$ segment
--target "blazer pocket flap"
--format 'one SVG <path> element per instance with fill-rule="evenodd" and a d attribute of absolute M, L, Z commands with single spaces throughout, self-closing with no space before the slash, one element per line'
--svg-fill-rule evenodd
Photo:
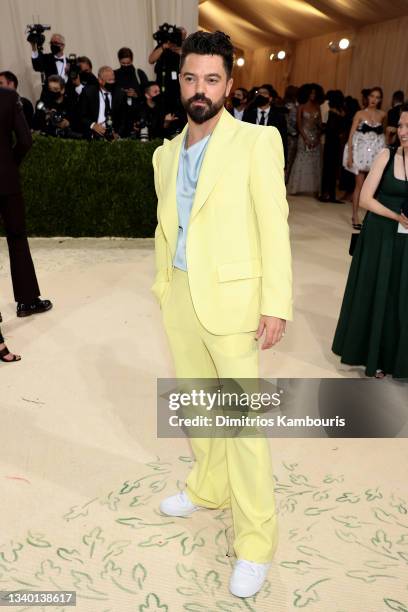
<path fill-rule="evenodd" d="M 251 260 L 246 260 L 222 264 L 218 265 L 217 269 L 219 282 L 242 279 L 259 277 L 262 275 L 261 260 L 259 259 L 249 259 Z"/>

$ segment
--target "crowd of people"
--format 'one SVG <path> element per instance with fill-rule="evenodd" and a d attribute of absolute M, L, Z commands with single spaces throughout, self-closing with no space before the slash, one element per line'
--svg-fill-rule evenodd
<path fill-rule="evenodd" d="M 242 88 L 236 89 L 230 101 L 229 111 L 238 119 L 277 127 L 281 134 L 284 146 L 286 162 L 285 171 L 288 195 L 306 194 L 313 195 L 323 202 L 341 203 L 345 200 L 353 201 L 352 224 L 355 230 L 361 229 L 358 214 L 358 203 L 363 182 L 378 153 L 387 145 L 396 143 L 399 111 L 404 101 L 404 92 L 400 90 L 393 94 L 390 108 L 387 113 L 382 110 L 383 92 L 379 86 L 361 91 L 361 102 L 339 90 L 330 90 L 325 93 L 319 84 L 311 83 L 300 87 L 288 86 L 282 99 L 270 84 L 249 90 Z M 343 200 L 338 197 L 338 191 L 342 193 Z"/>
<path fill-rule="evenodd" d="M 355 230 L 361 229 L 358 213 L 358 203 L 363 182 L 376 156 L 385 145 L 395 142 L 399 110 L 405 98 L 402 90 L 394 93 L 388 113 L 382 111 L 383 93 L 380 87 L 362 90 L 360 101 L 337 90 L 324 91 L 318 83 L 305 84 L 300 87 L 288 86 L 282 99 L 270 82 L 248 90 L 242 86 L 234 90 L 227 101 L 227 108 L 236 119 L 252 123 L 276 126 L 281 135 L 285 154 L 285 173 L 288 195 L 309 194 L 324 202 L 353 201 L 351 224 Z M 147 59 L 154 66 L 156 81 L 149 80 L 145 72 L 135 65 L 133 51 L 125 46 L 117 51 L 118 68 L 102 65 L 94 75 L 91 58 L 84 56 L 65 55 L 65 37 L 56 33 L 51 35 L 49 53 L 45 53 L 31 40 L 31 57 L 33 69 L 42 74 L 43 87 L 40 98 L 34 106 L 27 98 L 20 98 L 28 125 L 33 130 L 49 136 L 95 140 L 115 140 L 121 138 L 135 138 L 145 141 L 164 138 L 171 139 L 181 132 L 188 119 L 180 100 L 179 71 L 181 44 L 188 32 L 180 27 L 180 44 L 166 39 L 159 40 Z M 18 78 L 11 71 L 5 70 L 0 73 L 0 86 L 18 90 Z"/>
<path fill-rule="evenodd" d="M 352 202 L 352 227 L 362 232 L 354 258 L 333 350 L 348 363 L 367 362 L 363 354 L 349 356 L 353 351 L 346 345 L 358 336 L 357 329 L 349 336 L 354 316 L 361 330 L 372 323 L 368 312 L 361 310 L 362 299 L 353 310 L 351 301 L 360 283 L 362 293 L 377 291 L 366 280 L 377 278 L 370 267 L 374 258 L 377 263 L 383 261 L 382 241 L 398 226 L 394 251 L 388 254 L 384 266 L 397 256 L 396 268 L 404 275 L 400 257 L 405 248 L 408 210 L 404 209 L 408 189 L 405 153 L 408 145 L 407 108 L 402 90 L 394 92 L 388 113 L 382 110 L 383 90 L 377 86 L 362 90 L 360 101 L 337 90 L 324 91 L 318 83 L 308 83 L 300 87 L 288 86 L 282 98 L 269 82 L 249 90 L 238 86 L 223 102 L 231 115 L 239 121 L 276 127 L 282 139 L 285 162 L 285 180 L 288 195 L 309 194 L 324 202 L 342 203 L 346 199 Z M 40 98 L 34 107 L 30 101 L 18 95 L 18 79 L 10 70 L 0 71 L 0 88 L 14 91 L 24 120 L 24 126 L 19 116 L 20 141 L 28 143 L 31 137 L 30 130 L 54 137 L 115 140 L 125 138 L 137 138 L 143 141 L 166 138 L 171 139 L 181 132 L 187 121 L 185 106 L 181 102 L 179 81 L 181 46 L 187 34 L 184 28 L 179 28 L 179 41 L 160 38 L 148 59 L 155 69 L 156 81 L 150 81 L 143 69 L 135 67 L 133 51 L 125 46 L 117 51 L 118 67 L 101 66 L 95 75 L 90 57 L 65 56 L 65 38 L 59 34 L 52 34 L 50 41 L 50 53 L 44 53 L 33 40 L 31 56 L 33 69 L 41 73 L 43 86 Z M 41 300 L 25 232 L 24 209 L 20 193 L 16 189 L 11 193 L 0 193 L 0 210 L 7 234 L 13 283 L 18 317 L 48 310 L 53 306 L 50 300 Z M 394 291 L 383 288 L 381 296 L 388 296 L 387 319 L 394 348 L 398 344 L 396 316 L 390 316 L 402 307 L 395 296 L 400 295 L 400 280 L 390 276 Z M 384 356 L 379 373 L 393 371 L 394 353 L 390 348 L 390 358 Z M 9 356 L 0 333 L 0 360 L 14 360 Z M 369 211 L 362 225 L 359 219 L 359 205 Z M 367 370 L 371 373 L 379 365 L 375 345 L 373 363 Z M 400 371 L 405 372 L 406 365 L 403 359 Z M 380 315 L 378 325 L 384 325 Z M 366 347 L 366 336 L 361 345 Z"/>
<path fill-rule="evenodd" d="M 31 129 L 49 136 L 76 139 L 114 140 L 120 138 L 139 138 L 144 141 L 156 138 L 171 138 L 181 131 L 186 122 L 185 112 L 180 102 L 178 77 L 181 46 L 170 40 L 160 41 L 150 53 L 149 62 L 154 66 L 156 81 L 150 80 L 142 69 L 135 66 L 133 51 L 125 46 L 117 51 L 118 67 L 103 65 L 94 74 L 92 60 L 88 56 L 65 55 L 65 36 L 55 33 L 50 38 L 50 52 L 45 54 L 35 41 L 31 41 L 31 58 L 33 70 L 42 75 L 42 89 L 40 98 L 34 105 L 26 98 L 21 98 L 27 123 Z M 9 70 L 3 70 L 0 74 L 0 86 L 18 91 L 18 77 Z M 180 39 L 184 39 L 186 35 L 185 28 L 180 28 Z"/>

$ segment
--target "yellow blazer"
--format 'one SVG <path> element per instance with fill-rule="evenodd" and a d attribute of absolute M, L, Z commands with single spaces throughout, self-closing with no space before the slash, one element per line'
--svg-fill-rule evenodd
<path fill-rule="evenodd" d="M 284 159 L 282 142 L 278 130 L 271 126 L 260 126 L 235 120 L 225 108 L 210 138 L 201 168 L 187 233 L 186 255 L 191 296 L 196 313 L 201 323 L 210 333 L 221 335 L 252 331 L 258 328 L 260 314 L 276 316 L 288 320 L 292 320 L 292 276 L 287 204 L 284 177 Z M 171 281 L 178 234 L 178 216 L 176 196 L 176 182 L 180 150 L 187 125 L 181 134 L 156 149 L 153 155 L 154 178 L 158 202 L 157 216 L 158 222 L 155 234 L 156 276 L 152 290 L 161 306 Z"/>

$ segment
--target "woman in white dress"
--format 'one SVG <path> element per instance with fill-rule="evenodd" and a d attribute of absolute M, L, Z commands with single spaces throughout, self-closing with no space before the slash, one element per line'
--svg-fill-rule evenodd
<path fill-rule="evenodd" d="M 356 185 L 353 194 L 352 224 L 354 229 L 361 229 L 358 213 L 360 193 L 365 179 L 371 167 L 376 156 L 385 146 L 384 126 L 386 113 L 380 109 L 383 97 L 383 93 L 381 87 L 374 87 L 369 91 L 368 98 L 368 106 L 355 114 L 349 136 L 348 142 L 345 148 L 344 166 L 356 175 Z"/>

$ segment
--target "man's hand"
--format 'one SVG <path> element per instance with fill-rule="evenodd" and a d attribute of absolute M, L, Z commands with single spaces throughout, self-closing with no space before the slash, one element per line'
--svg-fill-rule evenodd
<path fill-rule="evenodd" d="M 68 120 L 64 118 L 63 120 L 58 123 L 58 128 L 63 129 L 67 128 L 71 125 L 70 124 Z"/>
<path fill-rule="evenodd" d="M 286 321 L 277 317 L 265 315 L 261 315 L 259 325 L 255 337 L 256 341 L 260 339 L 265 330 L 265 338 L 261 348 L 262 350 L 269 349 L 282 339 L 286 328 Z"/>
<path fill-rule="evenodd" d="M 128 97 L 137 98 L 138 96 L 137 92 L 133 88 L 129 88 L 125 90 Z"/>
<path fill-rule="evenodd" d="M 93 131 L 102 136 L 104 136 L 106 129 L 102 124 L 96 123 L 95 123 L 92 128 Z"/>

